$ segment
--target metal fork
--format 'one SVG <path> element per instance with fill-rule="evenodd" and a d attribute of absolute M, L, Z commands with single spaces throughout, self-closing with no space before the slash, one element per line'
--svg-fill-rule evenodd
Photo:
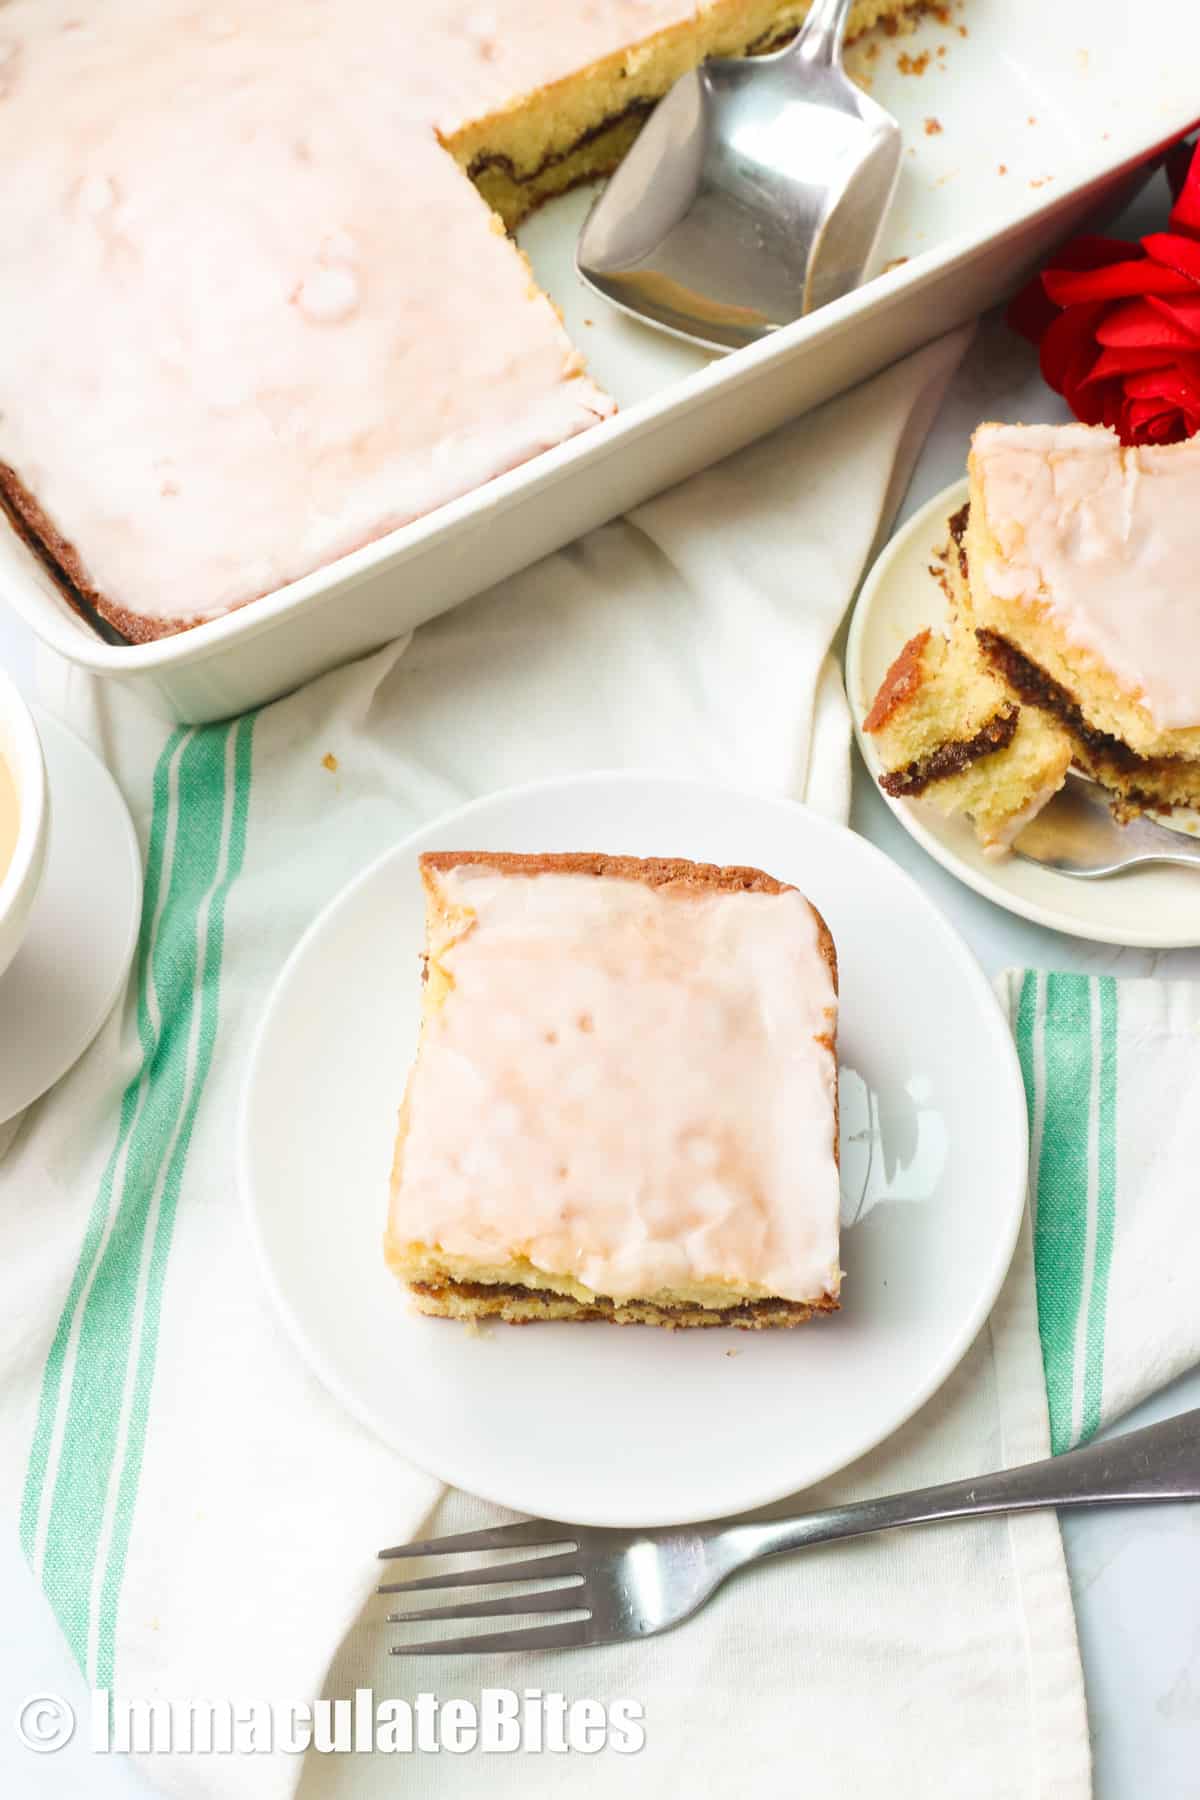
<path fill-rule="evenodd" d="M 1120 824 L 1110 809 L 1110 795 L 1091 779 L 1072 769 L 1062 790 L 1020 831 L 1011 848 L 1018 857 L 1075 878 L 1092 880 L 1116 875 L 1127 869 L 1156 863 L 1200 866 L 1200 839 L 1169 824 L 1144 815 Z"/>
<path fill-rule="evenodd" d="M 466 1621 L 570 1612 L 579 1615 L 564 1621 L 395 1645 L 391 1654 L 412 1655 L 577 1647 L 646 1637 L 671 1628 L 699 1610 L 731 1573 L 751 1562 L 821 1543 L 919 1523 L 1037 1509 L 1200 1498 L 1200 1408 L 1122 1436 L 1049 1459 L 980 1477 L 784 1518 L 731 1520 L 653 1529 L 610 1529 L 577 1527 L 535 1520 L 398 1546 L 380 1552 L 382 1558 L 409 1558 L 516 1549 L 556 1553 L 383 1584 L 379 1593 L 420 1593 L 439 1589 L 526 1584 L 521 1592 L 388 1614 L 389 1622 Z"/>

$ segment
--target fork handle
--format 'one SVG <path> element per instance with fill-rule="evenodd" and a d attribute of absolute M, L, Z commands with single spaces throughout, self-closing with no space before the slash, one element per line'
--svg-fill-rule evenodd
<path fill-rule="evenodd" d="M 965 1481 L 957 1481 L 887 1497 L 870 1499 L 784 1519 L 748 1522 L 730 1529 L 735 1564 L 820 1543 L 925 1522 L 1026 1510 L 1200 1498 L 1200 1408 L 1160 1422 L 1059 1456 Z"/>
<path fill-rule="evenodd" d="M 1177 865 L 1200 863 L 1200 842 L 1178 829 L 1172 828 L 1153 818 L 1138 817 L 1123 828 L 1129 833 L 1129 841 L 1137 847 L 1144 844 L 1147 853 L 1162 861 Z"/>

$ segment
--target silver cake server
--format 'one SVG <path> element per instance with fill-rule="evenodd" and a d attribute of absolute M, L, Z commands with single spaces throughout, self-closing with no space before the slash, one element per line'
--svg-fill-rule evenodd
<path fill-rule="evenodd" d="M 708 61 L 679 80 L 657 107 L 592 209 L 580 234 L 575 260 L 580 274 L 603 298 L 659 327 L 718 349 L 738 348 L 782 327 L 860 285 L 870 269 L 901 166 L 901 133 L 894 119 L 853 84 L 842 66 L 842 43 L 852 0 L 817 0 L 794 43 L 771 55 Z"/>
<path fill-rule="evenodd" d="M 1128 868 L 1157 862 L 1200 866 L 1200 840 L 1148 817 L 1138 817 L 1123 825 L 1114 818 L 1102 787 L 1072 769 L 1062 790 L 1018 835 L 1012 846 L 1015 855 L 1074 878 L 1093 879 L 1114 875 Z"/>

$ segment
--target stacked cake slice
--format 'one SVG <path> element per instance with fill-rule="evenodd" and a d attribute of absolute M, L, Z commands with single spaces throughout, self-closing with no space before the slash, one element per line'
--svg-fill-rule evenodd
<path fill-rule="evenodd" d="M 865 722 L 886 768 L 880 782 L 891 794 L 927 794 L 944 811 L 969 815 L 985 848 L 1001 852 L 1061 786 L 1071 763 L 1109 789 L 1119 813 L 1200 805 L 1200 443 L 1125 449 L 1108 430 L 1082 426 L 987 426 L 977 429 L 969 458 L 969 504 L 952 519 L 942 579 L 950 605 L 946 633 L 925 630 L 908 642 L 889 670 Z"/>

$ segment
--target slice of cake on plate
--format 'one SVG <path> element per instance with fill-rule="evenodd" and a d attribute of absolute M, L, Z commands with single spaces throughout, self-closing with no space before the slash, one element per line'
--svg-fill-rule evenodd
<path fill-rule="evenodd" d="M 385 1246 L 387 1258 L 424 1312 L 462 1318 L 607 1320 L 668 1326 L 791 1326 L 837 1308 L 840 1282 L 835 949 L 824 921 L 799 891 L 755 869 L 597 854 L 535 855 L 436 851 L 420 858 L 428 911 L 421 1034 L 401 1111 Z"/>
<path fill-rule="evenodd" d="M 976 430 L 969 462 L 970 512 L 965 539 L 971 618 L 982 650 L 1016 697 L 1062 723 L 1080 768 L 1112 789 L 1127 810 L 1200 804 L 1200 442 L 1126 448 L 1106 429 L 1081 425 L 1027 427 L 987 424 Z"/>
<path fill-rule="evenodd" d="M 1084 426 L 1013 426 L 984 424 L 975 432 L 969 461 L 969 503 L 954 515 L 939 577 L 949 603 L 948 632 L 921 632 L 906 645 L 886 675 L 863 726 L 875 739 L 884 768 L 881 783 L 890 794 L 926 794 L 943 812 L 969 815 L 986 849 L 1002 851 L 1060 787 L 1071 763 L 1109 790 L 1117 815 L 1200 804 L 1200 442 L 1125 449 L 1107 429 Z"/>
<path fill-rule="evenodd" d="M 1071 760 L 1071 743 L 1059 724 L 1036 709 L 1020 706 L 983 656 L 971 631 L 958 619 L 948 633 L 927 627 L 907 642 L 886 673 L 863 727 L 873 737 L 885 769 L 879 784 L 894 797 L 926 795 L 942 814 L 969 816 L 986 851 L 999 854 L 1008 848 L 1023 826 L 1063 786 Z"/>

